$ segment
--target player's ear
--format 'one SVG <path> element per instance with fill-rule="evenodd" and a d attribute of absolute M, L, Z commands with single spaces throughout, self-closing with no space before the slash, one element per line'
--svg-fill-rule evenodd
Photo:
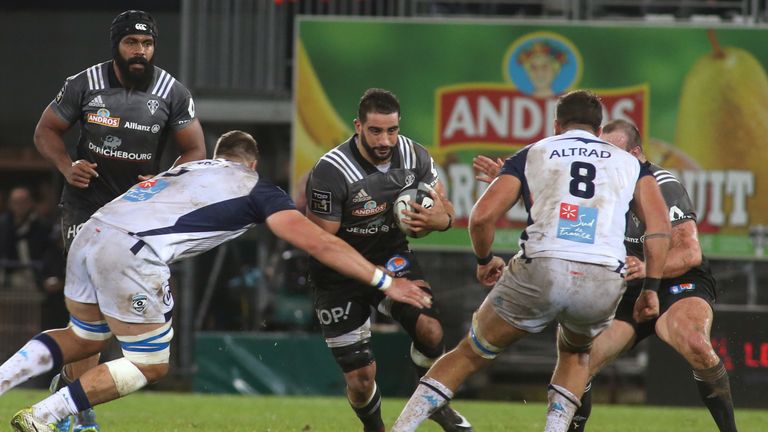
<path fill-rule="evenodd" d="M 355 129 L 355 134 L 356 132 L 359 136 L 362 132 L 362 124 L 359 119 L 355 118 L 353 121 L 353 122 Z"/>
<path fill-rule="evenodd" d="M 554 134 L 557 135 L 558 135 L 562 133 L 562 128 L 558 120 L 556 119 L 555 118 L 554 125 Z"/>
<path fill-rule="evenodd" d="M 249 168 L 255 171 L 256 169 L 257 163 L 258 165 L 258 160 L 253 160 L 248 164 Z"/>

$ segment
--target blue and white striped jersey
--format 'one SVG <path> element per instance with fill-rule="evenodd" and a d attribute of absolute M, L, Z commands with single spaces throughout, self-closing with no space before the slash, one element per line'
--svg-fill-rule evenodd
<path fill-rule="evenodd" d="M 271 214 L 284 210 L 295 209 L 294 203 L 282 189 L 260 178 L 258 174 L 242 164 L 221 159 L 188 162 L 162 173 L 151 179 L 137 184 L 96 212 L 92 218 L 128 233 L 143 241 L 165 262 L 171 262 L 207 251 L 222 243 L 241 235 L 255 224 L 264 222 Z"/>
<path fill-rule="evenodd" d="M 501 174 L 516 176 L 522 182 L 522 199 L 529 215 L 528 224 L 521 236 L 519 243 L 527 258 L 548 257 L 620 267 L 625 260 L 626 252 L 623 242 L 626 224 L 626 214 L 633 196 L 636 183 L 641 176 L 650 175 L 647 167 L 643 168 L 637 158 L 583 130 L 571 130 L 562 134 L 547 138 L 526 147 L 505 161 Z"/>

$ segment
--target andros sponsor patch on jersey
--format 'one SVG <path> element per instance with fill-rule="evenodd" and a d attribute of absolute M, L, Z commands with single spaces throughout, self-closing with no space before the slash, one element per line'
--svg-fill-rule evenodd
<path fill-rule="evenodd" d="M 563 239 L 576 242 L 594 244 L 595 242 L 595 235 L 597 227 L 597 221 L 598 209 L 594 208 L 565 203 L 561 203 L 560 207 L 557 237 Z"/>
<path fill-rule="evenodd" d="M 151 199 L 153 196 L 169 186 L 169 182 L 166 180 L 154 178 L 149 180 L 141 182 L 135 185 L 123 195 L 122 199 L 133 202 L 139 202 Z"/>

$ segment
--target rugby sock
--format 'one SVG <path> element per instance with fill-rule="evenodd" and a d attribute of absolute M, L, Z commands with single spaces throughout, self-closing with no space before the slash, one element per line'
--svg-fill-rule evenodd
<path fill-rule="evenodd" d="M 429 377 L 423 377 L 415 391 L 399 416 L 392 429 L 393 432 L 413 432 L 425 420 L 434 412 L 449 402 L 453 396 L 453 392 L 437 380 Z"/>
<path fill-rule="evenodd" d="M 4 363 L 0 367 L 0 395 L 31 378 L 39 375 L 61 366 L 62 362 L 62 354 L 59 346 L 54 339 L 44 333 L 41 333 L 28 342 Z"/>
<path fill-rule="evenodd" d="M 579 407 L 579 402 L 575 395 L 565 388 L 551 383 L 548 387 L 548 408 L 545 428 L 545 432 L 566 432 L 568 429 L 575 411 Z"/>
<path fill-rule="evenodd" d="M 76 414 L 91 407 L 91 405 L 81 385 L 80 380 L 73 381 L 73 383 L 51 395 L 42 401 L 32 406 L 33 415 L 47 423 L 56 423 L 70 415 Z"/>
<path fill-rule="evenodd" d="M 381 394 L 376 383 L 374 381 L 374 390 L 370 398 L 364 405 L 358 407 L 349 402 L 352 408 L 363 424 L 365 432 L 375 432 L 384 431 L 384 424 L 381 415 Z"/>
<path fill-rule="evenodd" d="M 717 365 L 711 368 L 699 370 L 693 370 L 693 374 L 700 394 L 703 401 L 709 410 L 718 427 L 721 432 L 736 432 L 736 428 L 733 404 L 728 375 L 723 363 L 722 359 Z"/>
<path fill-rule="evenodd" d="M 581 404 L 575 412 L 568 432 L 585 432 L 585 425 L 591 413 L 592 403 L 592 392 L 591 394 L 592 385 L 590 381 L 585 388 L 584 394 L 580 400 Z"/>

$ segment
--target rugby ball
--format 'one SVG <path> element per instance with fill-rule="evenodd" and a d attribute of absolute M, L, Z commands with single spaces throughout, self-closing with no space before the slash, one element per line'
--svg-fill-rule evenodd
<path fill-rule="evenodd" d="M 409 225 L 403 222 L 402 219 L 407 218 L 403 213 L 404 210 L 414 211 L 411 203 L 415 202 L 426 208 L 431 208 L 434 203 L 430 193 L 431 188 L 427 183 L 419 182 L 416 188 L 405 189 L 400 192 L 394 203 L 393 207 L 394 217 L 399 229 L 409 237 L 417 238 L 425 236 L 429 231 L 414 233 Z"/>

